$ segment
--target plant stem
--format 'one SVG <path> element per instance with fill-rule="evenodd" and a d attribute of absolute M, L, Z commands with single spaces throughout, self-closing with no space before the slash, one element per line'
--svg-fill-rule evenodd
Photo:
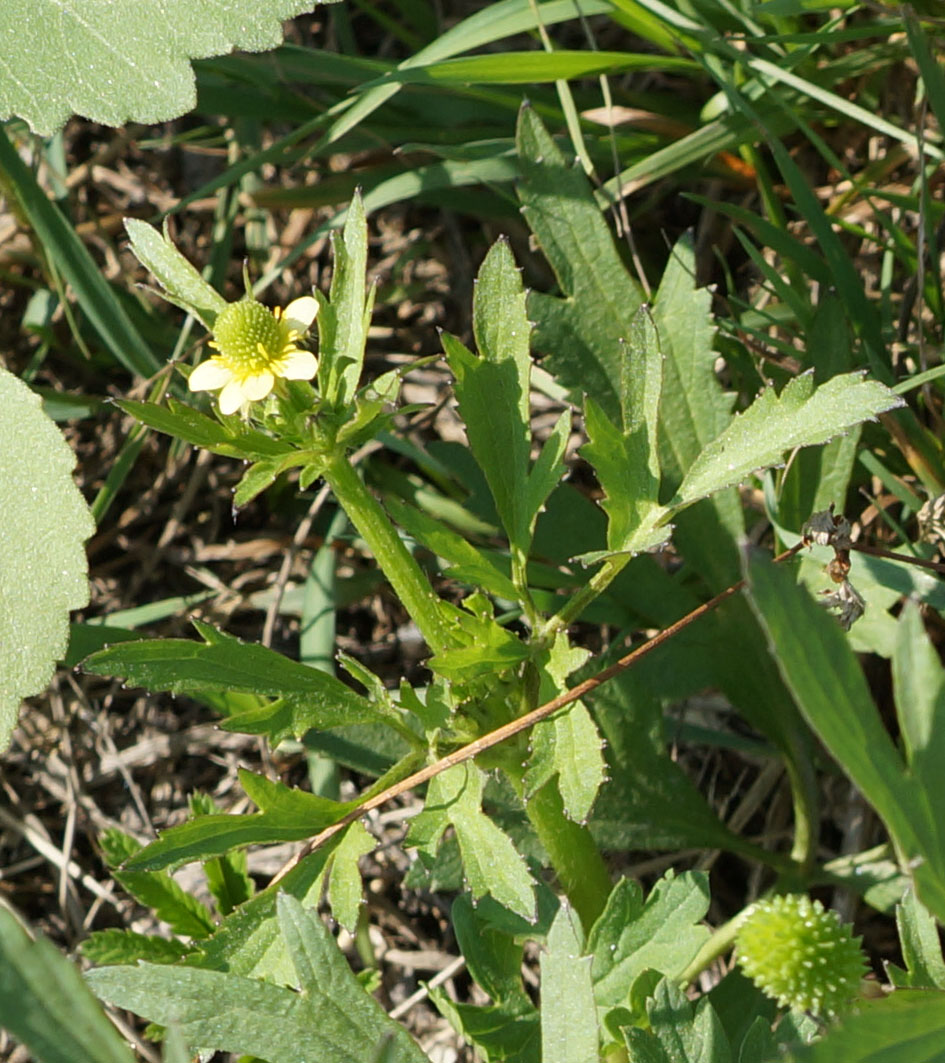
<path fill-rule="evenodd" d="M 606 589 L 632 558 L 629 554 L 614 555 L 606 560 L 602 566 L 568 601 L 556 614 L 549 619 L 540 631 L 539 636 L 543 641 L 550 642 L 558 632 L 565 630 L 580 616 L 590 603 Z"/>
<path fill-rule="evenodd" d="M 445 650 L 450 644 L 447 626 L 437 597 L 424 573 L 401 539 L 388 516 L 362 481 L 346 454 L 338 451 L 321 473 L 354 526 L 368 544 L 378 564 L 434 654 Z"/>
<path fill-rule="evenodd" d="M 697 976 L 715 960 L 730 950 L 733 944 L 744 915 L 744 911 L 739 914 L 715 930 L 703 945 L 688 966 L 681 974 L 678 979 L 679 984 L 685 986 L 694 981 Z"/>

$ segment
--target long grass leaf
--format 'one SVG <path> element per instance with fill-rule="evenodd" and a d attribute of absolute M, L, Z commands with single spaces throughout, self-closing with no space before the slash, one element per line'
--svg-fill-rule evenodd
<path fill-rule="evenodd" d="M 595 76 L 632 70 L 696 73 L 702 70 L 701 65 L 687 57 L 659 56 L 637 53 L 604 51 L 588 52 L 560 50 L 548 53 L 535 51 L 514 52 L 457 58 L 400 70 L 384 77 L 385 82 L 414 83 L 440 82 L 471 83 L 520 84 Z"/>
<path fill-rule="evenodd" d="M 134 327 L 115 293 L 103 277 L 97 264 L 61 211 L 47 196 L 14 148 L 4 131 L 0 128 L 0 180 L 16 201 L 48 256 L 70 285 L 78 303 L 112 356 L 132 374 L 149 377 L 159 369 L 161 364 Z"/>
<path fill-rule="evenodd" d="M 756 73 L 796 89 L 805 95 L 822 103 L 831 109 L 851 120 L 886 135 L 895 140 L 912 146 L 915 142 L 915 134 L 899 127 L 879 115 L 848 100 L 766 60 L 758 58 L 745 59 L 745 65 Z M 945 156 L 940 148 L 926 144 L 927 155 L 940 160 Z"/>

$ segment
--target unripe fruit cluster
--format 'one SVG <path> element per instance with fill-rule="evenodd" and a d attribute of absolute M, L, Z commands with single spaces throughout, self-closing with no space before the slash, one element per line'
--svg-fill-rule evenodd
<path fill-rule="evenodd" d="M 744 971 L 764 993 L 784 1006 L 823 1016 L 836 1015 L 855 995 L 867 967 L 858 938 L 854 938 L 849 924 L 841 924 L 835 912 L 825 910 L 820 902 L 803 895 L 783 895 L 759 902 L 750 909 L 737 935 L 738 960 Z"/>

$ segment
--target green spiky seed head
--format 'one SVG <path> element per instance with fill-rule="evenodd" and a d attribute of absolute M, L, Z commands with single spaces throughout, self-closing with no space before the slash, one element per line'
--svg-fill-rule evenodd
<path fill-rule="evenodd" d="M 834 1016 L 855 996 L 866 969 L 866 962 L 860 947 L 860 938 L 853 938 L 850 924 L 841 924 L 835 912 L 824 909 L 821 903 L 804 895 L 783 895 L 757 903 L 749 911 L 737 935 L 738 960 L 744 971 L 763 992 L 781 1005 L 823 1016 Z"/>
<path fill-rule="evenodd" d="M 285 343 L 284 330 L 276 316 L 265 306 L 250 298 L 227 304 L 217 317 L 214 326 L 214 346 L 222 356 L 241 368 L 250 369 L 264 369 L 268 362 L 279 356 Z"/>

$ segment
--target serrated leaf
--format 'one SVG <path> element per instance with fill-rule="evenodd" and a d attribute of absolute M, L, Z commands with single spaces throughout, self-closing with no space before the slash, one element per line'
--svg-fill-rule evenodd
<path fill-rule="evenodd" d="M 85 670 L 94 674 L 123 677 L 129 683 L 152 690 L 176 693 L 225 690 L 234 690 L 286 699 L 291 703 L 277 719 L 284 730 L 300 727 L 299 718 L 307 722 L 306 728 L 316 726 L 323 729 L 348 724 L 379 721 L 383 716 L 379 707 L 361 697 L 334 676 L 298 663 L 260 644 L 246 643 L 229 637 L 224 641 L 211 644 L 194 640 L 160 639 L 121 643 L 92 655 L 82 664 Z M 272 722 L 277 708 L 271 705 L 236 716 L 246 724 L 258 723 L 259 733 L 277 725 Z"/>
<path fill-rule="evenodd" d="M 115 928 L 93 932 L 81 944 L 82 955 L 93 965 L 131 964 L 141 960 L 156 963 L 176 963 L 193 950 L 192 946 L 178 940 L 143 934 Z"/>
<path fill-rule="evenodd" d="M 0 753 L 8 747 L 22 698 L 41 692 L 51 679 L 56 661 L 65 655 L 69 638 L 69 611 L 84 606 L 88 600 L 87 565 L 83 543 L 95 529 L 87 504 L 71 478 L 76 458 L 54 423 L 43 413 L 40 398 L 12 374 L 0 368 L 0 602 Z"/>
<path fill-rule="evenodd" d="M 363 891 L 362 880 L 358 864 L 360 857 L 373 851 L 377 844 L 373 837 L 359 821 L 346 828 L 344 835 L 334 853 L 329 874 L 328 896 L 334 918 L 350 933 L 354 934 L 363 901 Z"/>
<path fill-rule="evenodd" d="M 530 326 L 525 311 L 525 293 L 507 241 L 501 240 L 492 245 L 478 273 L 473 308 L 473 325 L 479 357 L 475 356 L 451 336 L 442 336 L 445 352 L 455 379 L 455 391 L 473 454 L 486 476 L 498 513 L 513 549 L 527 551 L 534 514 L 526 511 L 530 436 L 529 424 Z"/>
<path fill-rule="evenodd" d="M 462 638 L 463 645 L 438 652 L 428 663 L 434 672 L 447 679 L 466 680 L 480 676 L 504 671 L 526 659 L 529 652 L 527 646 L 513 633 L 502 627 L 490 616 L 472 614 L 465 609 L 456 608 L 444 603 L 443 607 L 449 618 L 448 622 L 455 633 Z"/>
<path fill-rule="evenodd" d="M 189 60 L 228 53 L 235 48 L 251 52 L 272 49 L 282 42 L 281 21 L 312 9 L 311 0 L 142 0 L 117 8 L 108 0 L 26 0 L 3 4 L 0 19 L 0 69 L 0 120 L 19 115 L 40 135 L 51 135 L 74 113 L 106 125 L 119 126 L 131 121 L 149 124 L 170 120 L 192 110 L 196 104 L 195 82 Z"/>
<path fill-rule="evenodd" d="M 695 287 L 695 256 L 691 234 L 685 234 L 675 245 L 667 263 L 652 310 L 664 358 L 660 414 L 661 463 L 665 479 L 668 475 L 677 485 L 705 444 L 716 438 L 730 421 L 731 399 L 723 393 L 714 368 L 716 357 L 713 346 L 716 331 L 711 312 L 711 294 L 708 289 Z"/>
<path fill-rule="evenodd" d="M 653 888 L 644 902 L 641 886 L 625 877 L 615 885 L 604 911 L 588 934 L 587 949 L 595 956 L 592 970 L 596 1002 L 603 1008 L 624 1004 L 635 978 L 646 969 L 654 969 L 670 977 L 678 976 L 709 936 L 709 931 L 699 924 L 708 910 L 709 900 L 707 876 L 689 871 L 675 877 L 670 871 Z"/>
<path fill-rule="evenodd" d="M 454 827 L 462 856 L 465 876 L 473 898 L 478 899 L 488 894 L 501 904 L 529 920 L 535 918 L 535 901 L 533 881 L 524 861 L 507 834 L 481 810 L 483 783 L 481 772 L 473 765 L 465 763 L 453 767 L 435 777 L 429 788 L 424 814 L 437 818 L 435 838 L 449 823 Z"/>
<path fill-rule="evenodd" d="M 427 1063 L 426 1058 L 402 1027 L 390 1019 L 354 977 L 334 939 L 313 911 L 304 909 L 292 896 L 279 895 L 278 928 L 292 956 L 297 989 L 219 971 L 149 965 L 109 967 L 89 972 L 88 979 L 98 996 L 160 1024 L 175 1022 L 188 1043 L 216 1050 L 251 1054 L 285 1063 L 365 1063 L 383 1050 L 388 1063 Z"/>
<path fill-rule="evenodd" d="M 861 372 L 835 376 L 815 390 L 812 372 L 791 379 L 779 396 L 772 388 L 766 389 L 744 413 L 738 414 L 720 436 L 702 450 L 691 466 L 671 504 L 682 507 L 742 481 L 755 471 L 778 464 L 786 452 L 794 448 L 822 443 L 883 412 L 903 405 L 902 399 L 878 382 L 864 380 Z"/>
<path fill-rule="evenodd" d="M 152 871 L 122 871 L 113 872 L 113 876 L 123 888 L 145 906 L 151 909 L 157 918 L 168 924 L 172 932 L 196 939 L 206 938 L 217 928 L 209 910 L 195 897 L 186 891 L 168 873 Z"/>
<path fill-rule="evenodd" d="M 243 815 L 226 814 L 202 816 L 161 832 L 157 840 L 147 845 L 126 862 L 125 870 L 150 871 L 223 856 L 230 850 L 250 845 L 302 840 L 339 821 L 354 806 L 354 802 L 338 803 L 307 792 L 291 788 L 245 771 L 240 771 L 240 780 L 248 795 L 262 809 L 258 813 Z"/>
<path fill-rule="evenodd" d="M 567 815 L 576 822 L 585 822 L 604 780 L 605 768 L 600 735 L 584 704 L 580 700 L 534 726 L 530 741 L 531 753 L 525 779 L 526 794 L 530 795 L 538 791 L 548 780 L 557 774 L 557 784 Z M 551 648 L 534 659 L 540 675 L 539 700 L 545 703 L 566 689 L 566 678 L 586 662 L 588 655 L 586 650 L 571 647 L 566 636 L 560 633 Z"/>
<path fill-rule="evenodd" d="M 567 904 L 562 904 L 549 932 L 546 949 L 540 956 L 541 990 L 544 1005 L 541 1010 L 542 1063 L 599 1063 L 599 1036 L 591 975 L 591 956 L 583 954 L 583 933 L 576 916 Z"/>
<path fill-rule="evenodd" d="M 157 229 L 138 219 L 126 218 L 124 222 L 135 256 L 162 285 L 173 302 L 194 314 L 208 330 L 212 330 L 216 317 L 226 305 L 224 298 L 206 282 L 198 271 L 177 249 L 167 236 L 160 233 Z"/>
<path fill-rule="evenodd" d="M 606 775 L 600 735 L 585 706 L 579 701 L 549 719 L 541 721 L 533 730 L 531 742 L 532 752 L 527 779 L 529 790 L 534 792 L 553 775 L 557 775 L 557 785 L 568 817 L 575 822 L 585 823 Z"/>
<path fill-rule="evenodd" d="M 0 907 L 0 1026 L 28 1048 L 34 1059 L 43 1063 L 75 1063 L 80 1060 L 93 1060 L 97 1063 L 133 1063 L 134 1058 L 89 991 L 78 968 L 68 961 L 51 942 L 42 938 L 31 940 L 12 914 Z"/>
<path fill-rule="evenodd" d="M 626 270 L 582 168 L 567 163 L 534 110 L 524 106 L 518 119 L 517 142 L 523 176 L 518 191 L 524 216 L 555 273 L 563 295 L 562 299 L 532 292 L 527 308 L 536 325 L 533 346 L 545 355 L 545 364 L 565 387 L 592 397 L 612 420 L 618 418 L 622 355 L 619 342 L 630 336 L 633 316 L 643 300 L 643 293 Z"/>
<path fill-rule="evenodd" d="M 601 504 L 608 516 L 607 544 L 611 552 L 639 553 L 665 542 L 672 529 L 666 526 L 667 510 L 659 504 L 660 463 L 657 439 L 663 368 L 663 357 L 651 314 L 647 306 L 640 306 L 631 323 L 631 343 L 622 345 L 619 427 L 591 397 L 585 401 L 586 425 L 589 443 L 581 448 L 581 453 L 594 467 L 605 496 Z"/>
<path fill-rule="evenodd" d="M 351 402 L 360 379 L 370 314 L 373 301 L 373 292 L 366 296 L 365 285 L 367 257 L 367 227 L 361 195 L 356 193 L 348 209 L 345 225 L 341 232 L 332 232 L 331 239 L 334 268 L 328 299 L 316 290 L 320 308 L 316 321 L 319 338 L 318 382 L 321 394 L 329 407 L 341 408 Z"/>
<path fill-rule="evenodd" d="M 906 964 L 906 972 L 892 964 L 887 964 L 887 974 L 892 984 L 898 987 L 923 988 L 945 990 L 945 963 L 936 923 L 932 916 L 916 897 L 914 890 L 910 888 L 896 909 L 896 919 L 903 958 Z"/>
<path fill-rule="evenodd" d="M 654 997 L 647 1004 L 647 1011 L 650 1021 L 650 1030 L 635 1028 L 625 1028 L 626 1042 L 633 1060 L 659 1060 L 663 1063 L 732 1063 L 731 1051 L 723 1029 L 708 999 L 704 998 L 694 1007 L 682 990 L 668 978 L 664 978 L 657 987 Z"/>

